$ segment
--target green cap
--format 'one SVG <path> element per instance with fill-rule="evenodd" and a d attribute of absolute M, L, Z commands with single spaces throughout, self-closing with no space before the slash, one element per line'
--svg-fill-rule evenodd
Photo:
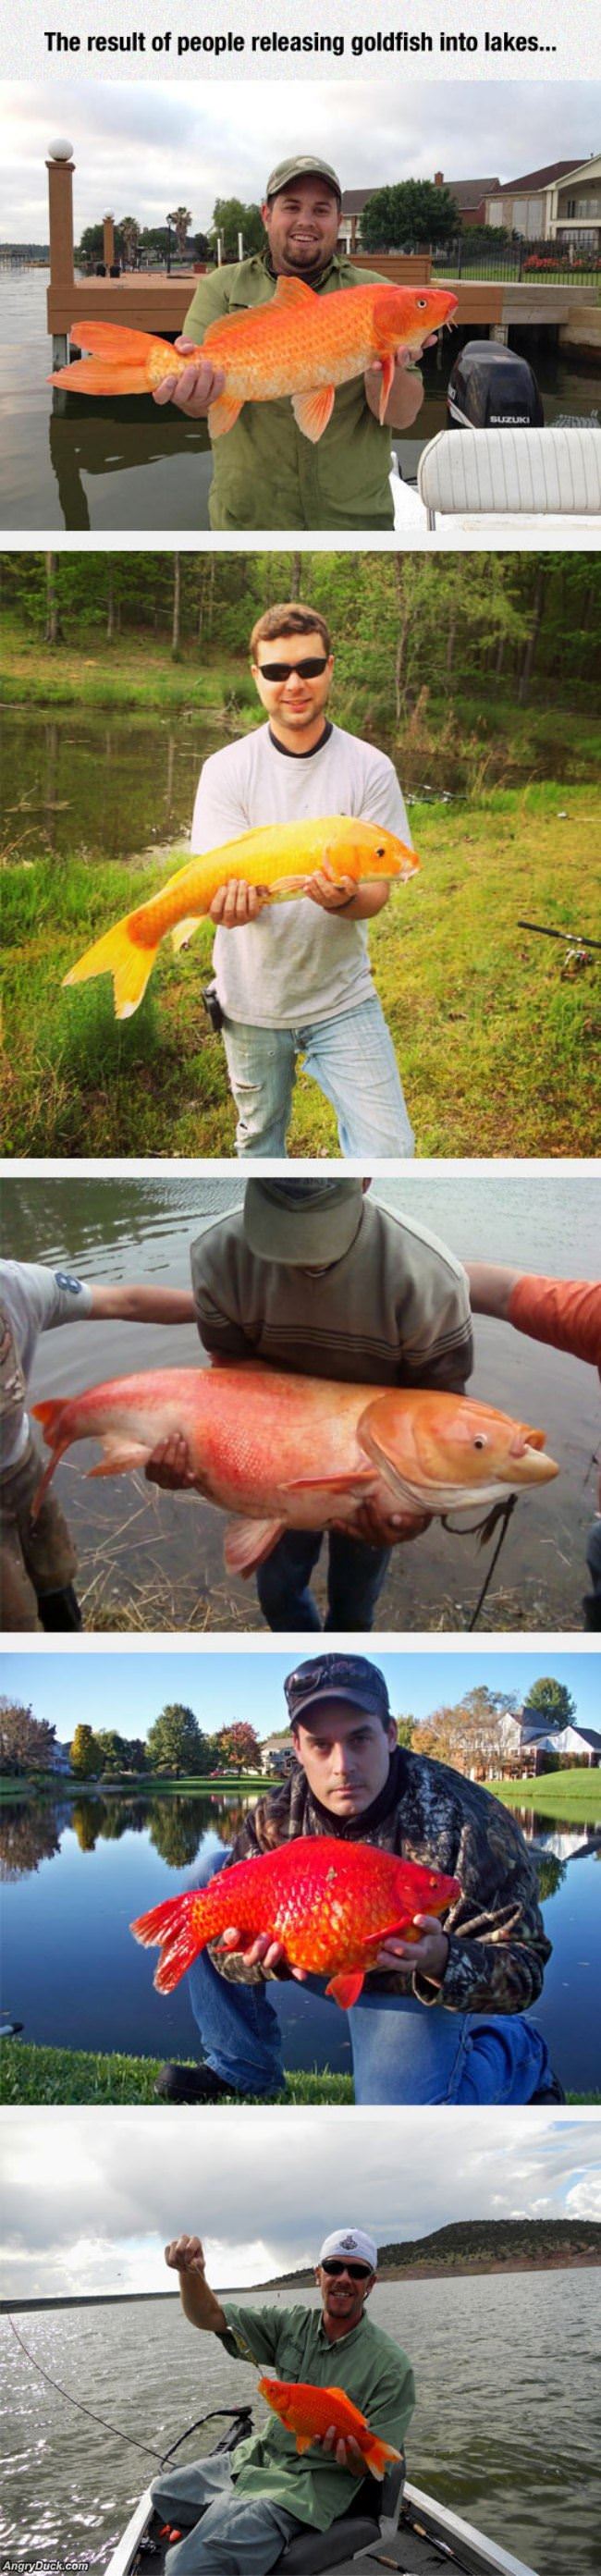
<path fill-rule="evenodd" d="M 270 200 L 299 176 L 310 175 L 321 176 L 327 180 L 340 204 L 342 192 L 339 180 L 333 168 L 321 159 L 309 156 L 298 156 L 279 164 L 269 177 L 266 188 L 266 199 Z"/>
<path fill-rule="evenodd" d="M 346 1177 L 333 1181 L 307 1178 L 282 1181 L 253 1180 L 246 1184 L 244 1204 L 244 1232 L 251 1249 L 258 1257 L 299 1267 L 327 1266 L 344 1257 L 359 1230 L 363 1208 L 362 1180 Z"/>

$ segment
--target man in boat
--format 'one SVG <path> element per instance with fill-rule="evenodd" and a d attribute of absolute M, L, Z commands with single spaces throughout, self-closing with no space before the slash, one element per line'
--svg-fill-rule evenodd
<path fill-rule="evenodd" d="M 380 2439 L 400 2451 L 415 2404 L 414 2377 L 406 2352 L 365 2314 L 366 2303 L 375 2286 L 378 2256 L 375 2241 L 364 2230 L 344 2227 L 325 2237 L 314 2273 L 321 2297 L 321 2310 L 275 2304 L 256 2307 L 216 2298 L 206 2279 L 202 2245 L 196 2236 L 180 2235 L 165 2248 L 166 2265 L 178 2272 L 183 2313 L 192 2325 L 216 2336 L 230 2357 L 295 2383 L 342 2387 Z M 287 2542 L 305 2533 L 326 2532 L 348 2509 L 367 2466 L 355 2440 L 337 2438 L 333 2427 L 299 2456 L 293 2434 L 270 2412 L 260 2432 L 242 2440 L 232 2453 L 219 2453 L 178 2470 L 167 2465 L 151 2487 L 155 2510 L 174 2530 L 165 2565 L 172 2576 L 266 2576 Z"/>
<path fill-rule="evenodd" d="M 289 1775 L 250 1810 L 224 1864 L 228 1867 L 302 1835 L 333 1834 L 342 1840 L 367 1842 L 460 1879 L 461 1893 L 444 1922 L 419 1915 L 419 1941 L 389 1937 L 348 2016 L 356 2103 L 521 2103 L 565 2098 L 550 2068 L 545 2041 L 528 2013 L 539 1997 L 550 1949 L 541 1918 L 536 1871 L 518 1824 L 496 1798 L 450 1766 L 399 1745 L 384 1675 L 369 1659 L 332 1652 L 299 1664 L 284 1684 L 292 1742 Z M 283 1945 L 262 1935 L 244 1950 L 234 1921 L 221 1938 L 238 1937 L 238 1946 L 226 1952 L 211 1944 L 189 1971 L 189 1994 L 206 2061 L 200 2068 L 167 2064 L 158 2079 L 158 2092 L 171 2101 L 218 2101 L 228 2094 L 274 2097 L 284 2082 L 279 2022 L 266 1990 L 269 1980 L 289 1977 L 323 1997 L 323 1981 L 288 1968 Z M 203 1885 L 224 1866 L 223 1849 L 206 1864 Z"/>
<path fill-rule="evenodd" d="M 206 1227 L 190 1253 L 196 1318 L 202 1343 L 215 1359 L 260 1361 L 282 1370 L 362 1384 L 435 1388 L 463 1394 L 474 1362 L 469 1297 L 462 1265 L 445 1245 L 405 1214 L 400 1218 L 368 1200 L 369 1182 L 344 1177 L 334 1180 L 249 1181 L 242 1209 Z M 328 1629 L 371 1629 L 394 1545 L 417 1538 L 428 1526 L 428 1516 L 416 1510 L 395 1510 L 386 1518 L 369 1501 L 357 1513 L 356 1532 L 334 1529 L 328 1533 Z M 286 1530 L 256 1573 L 258 1596 L 265 1619 L 273 1631 L 320 1629 L 320 1613 L 309 1587 L 325 1535 L 319 1531 Z M 176 1434 L 156 1448 L 147 1472 L 151 1480 L 175 1488 L 195 1483 L 184 1438 Z"/>
<path fill-rule="evenodd" d="M 383 911 L 391 888 L 385 876 L 357 888 L 349 878 L 335 883 L 326 865 L 312 875 L 305 895 L 290 904 L 272 906 L 264 890 L 233 879 L 217 893 L 209 910 L 217 932 L 213 959 L 217 999 L 230 1083 L 238 1114 L 236 1145 L 239 1156 L 284 1156 L 298 1058 L 335 1110 L 342 1156 L 408 1156 L 415 1148 L 391 1039 L 373 983 L 368 948 L 368 922 Z M 250 641 L 252 675 L 268 722 L 210 756 L 204 763 L 194 806 L 191 849 L 200 855 L 254 827 L 342 813 L 385 827 L 411 847 L 407 813 L 393 764 L 383 752 L 330 722 L 327 712 L 334 667 L 329 627 L 320 613 L 297 601 L 272 607 L 256 621 Z"/>
<path fill-rule="evenodd" d="M 36 1263 L 8 1261 L 0 1263 L 0 1583 L 2 1630 L 64 1632 L 82 1627 L 81 1613 L 74 1586 L 78 1558 L 66 1520 L 53 1491 L 45 1495 L 35 1525 L 31 1520 L 31 1506 L 43 1466 L 41 1447 L 26 1410 L 28 1389 L 39 1333 L 78 1322 L 112 1319 L 137 1323 L 173 1324 L 194 1321 L 194 1300 L 188 1293 L 135 1284 L 112 1286 L 86 1282 L 77 1276 Z"/>
<path fill-rule="evenodd" d="M 210 505 L 211 525 L 220 530 L 324 528 L 391 529 L 395 521 L 390 488 L 391 431 L 411 428 L 423 403 L 423 383 L 406 351 L 399 352 L 383 427 L 378 421 L 382 369 L 378 366 L 338 388 L 332 418 L 315 446 L 297 428 L 290 400 L 245 404 L 235 425 L 215 443 Z M 261 212 L 267 241 L 263 253 L 222 266 L 199 279 L 177 348 L 191 351 L 190 367 L 178 378 L 167 377 L 153 398 L 161 405 L 171 400 L 191 419 L 203 419 L 224 388 L 224 374 L 196 354 L 211 321 L 271 301 L 279 276 L 298 277 L 320 295 L 371 282 L 378 273 L 356 265 L 337 249 L 342 192 L 336 172 L 320 158 L 296 155 L 271 171 Z"/>

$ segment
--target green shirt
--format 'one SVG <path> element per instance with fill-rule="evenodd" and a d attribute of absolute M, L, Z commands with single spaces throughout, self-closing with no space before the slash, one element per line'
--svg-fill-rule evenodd
<path fill-rule="evenodd" d="M 215 529 L 391 529 L 395 522 L 389 482 L 391 459 L 391 431 L 380 426 L 367 403 L 362 375 L 338 388 L 331 419 L 315 446 L 298 430 L 290 399 L 244 405 L 233 428 L 216 442 L 209 508 L 211 524 Z M 277 280 L 266 255 L 255 255 L 239 264 L 225 265 L 201 278 L 185 318 L 183 333 L 200 344 L 212 320 L 272 300 Z M 321 276 L 316 291 L 321 294 L 372 281 L 376 273 L 361 269 L 336 253 Z"/>
<path fill-rule="evenodd" d="M 325 2336 L 320 2308 L 269 2306 L 247 2309 L 225 2299 L 222 2304 L 229 2331 L 219 2338 L 232 2357 L 254 2364 L 285 2381 L 341 2386 L 382 2438 L 400 2449 L 416 2401 L 413 2374 L 406 2353 L 364 2313 L 357 2327 L 331 2345 Z M 240 2490 L 250 2495 L 268 2497 L 303 2522 L 324 2532 L 347 2508 L 357 2490 L 357 2479 L 316 2447 L 301 2456 L 296 2452 L 295 2438 L 270 2411 L 264 2429 L 240 2443 L 231 2457 L 233 2477 Z"/>

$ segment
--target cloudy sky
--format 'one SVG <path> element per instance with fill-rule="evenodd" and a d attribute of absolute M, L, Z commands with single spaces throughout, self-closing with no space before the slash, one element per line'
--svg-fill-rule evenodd
<path fill-rule="evenodd" d="M 174 2111 L 94 2109 L 4 2111 L 3 2296 L 63 2296 L 82 2291 L 168 2290 L 172 2286 L 163 2261 L 163 2244 L 180 2230 L 202 2234 L 210 2277 L 217 2288 L 252 2285 L 312 2259 L 325 2233 L 340 2223 L 364 2224 L 382 2244 L 400 2235 L 413 2238 L 451 2221 L 471 2218 L 601 2218 L 601 2118 L 595 2110 L 563 2114 L 527 2111 L 452 2110 L 445 2116 L 454 2152 L 441 2156 L 440 2110 L 410 2109 L 403 2113 L 402 2180 L 399 2176 L 399 2113 L 380 2109 L 378 2119 L 355 2109 L 208 2111 L 197 2122 Z"/>
<path fill-rule="evenodd" d="M 254 1726 L 261 1740 L 287 1723 L 282 1683 L 300 1656 L 269 1647 L 264 1640 L 225 1651 L 203 1636 L 202 1651 L 180 1651 L 177 1640 L 165 1651 L 157 1650 L 154 1638 L 132 1640 L 132 1651 L 107 1652 L 95 1644 L 93 1652 L 56 1653 L 44 1642 L 43 1653 L 6 1650 L 0 1659 L 0 1692 L 15 1695 L 55 1728 L 59 1741 L 68 1742 L 83 1714 L 90 1725 L 102 1728 L 112 1721 L 125 1737 L 144 1736 L 162 1707 L 174 1698 L 190 1706 L 209 1733 L 241 1717 Z M 394 1714 L 426 1717 L 444 1702 L 456 1704 L 465 1691 L 480 1684 L 523 1698 L 536 1680 L 550 1673 L 571 1690 L 581 1724 L 597 1727 L 599 1718 L 598 1660 L 590 1653 L 524 1649 L 507 1653 L 475 1645 L 475 1652 L 457 1652 L 441 1640 L 441 1651 L 375 1652 L 375 1658 L 385 1675 Z"/>
<path fill-rule="evenodd" d="M 556 159 L 584 160 L 598 148 L 601 84 L 591 81 L 502 82 L 408 79 L 403 73 L 372 82 L 368 80 L 230 82 L 77 80 L 62 69 L 55 83 L 8 82 L 4 89 L 3 192 L 0 208 L 0 239 L 47 239 L 46 155 L 56 136 L 71 140 L 77 169 L 75 185 L 75 235 L 109 209 L 119 216 L 132 213 L 143 223 L 163 223 L 168 210 L 182 201 L 191 209 L 194 229 L 206 229 L 217 195 L 237 194 L 245 203 L 260 198 L 269 169 L 285 154 L 313 147 L 337 166 L 344 187 L 374 186 L 409 176 L 431 178 L 438 167 L 449 180 L 486 174 L 508 179 Z"/>

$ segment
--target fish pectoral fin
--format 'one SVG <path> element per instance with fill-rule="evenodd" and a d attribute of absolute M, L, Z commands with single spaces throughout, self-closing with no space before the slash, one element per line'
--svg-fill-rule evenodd
<path fill-rule="evenodd" d="M 374 1469 L 370 1467 L 350 1470 L 334 1475 L 309 1475 L 287 1480 L 286 1492 L 291 1493 L 316 1489 L 325 1494 L 350 1492 L 355 1493 L 368 1487 L 373 1488 L 376 1481 Z"/>
<path fill-rule="evenodd" d="M 171 934 L 172 945 L 174 953 L 178 954 L 189 942 L 200 926 L 200 917 L 191 915 L 176 925 Z"/>
<path fill-rule="evenodd" d="M 209 434 L 212 441 L 229 432 L 234 425 L 242 408 L 242 401 L 224 391 L 209 408 L 207 417 Z"/>
<path fill-rule="evenodd" d="M 150 1453 L 147 1443 L 143 1444 L 134 1440 L 126 1434 L 106 1433 L 102 1439 L 103 1458 L 89 1472 L 89 1478 L 100 1478 L 126 1471 L 145 1464 Z"/>
<path fill-rule="evenodd" d="M 390 355 L 386 355 L 380 361 L 382 373 L 378 414 L 380 426 L 383 425 L 387 406 L 394 380 L 395 371 L 394 358 Z"/>
<path fill-rule="evenodd" d="M 313 2434 L 301 2434 L 297 2434 L 295 2443 L 297 2454 L 302 2455 L 311 2447 L 315 2437 Z"/>
<path fill-rule="evenodd" d="M 224 1557 L 227 1571 L 247 1577 L 256 1570 L 271 1552 L 284 1532 L 285 1524 L 282 1519 L 263 1520 L 234 1517 L 228 1525 L 224 1545 Z"/>
<path fill-rule="evenodd" d="M 305 392 L 295 394 L 292 398 L 292 408 L 297 425 L 302 434 L 312 443 L 317 443 L 328 425 L 333 409 L 335 397 L 335 389 L 333 385 L 317 387 Z"/>
<path fill-rule="evenodd" d="M 363 1987 L 365 1970 L 359 1967 L 356 1970 L 338 1974 L 326 1986 L 326 1994 L 332 1997 L 342 2009 L 350 2009 L 357 2000 Z"/>

